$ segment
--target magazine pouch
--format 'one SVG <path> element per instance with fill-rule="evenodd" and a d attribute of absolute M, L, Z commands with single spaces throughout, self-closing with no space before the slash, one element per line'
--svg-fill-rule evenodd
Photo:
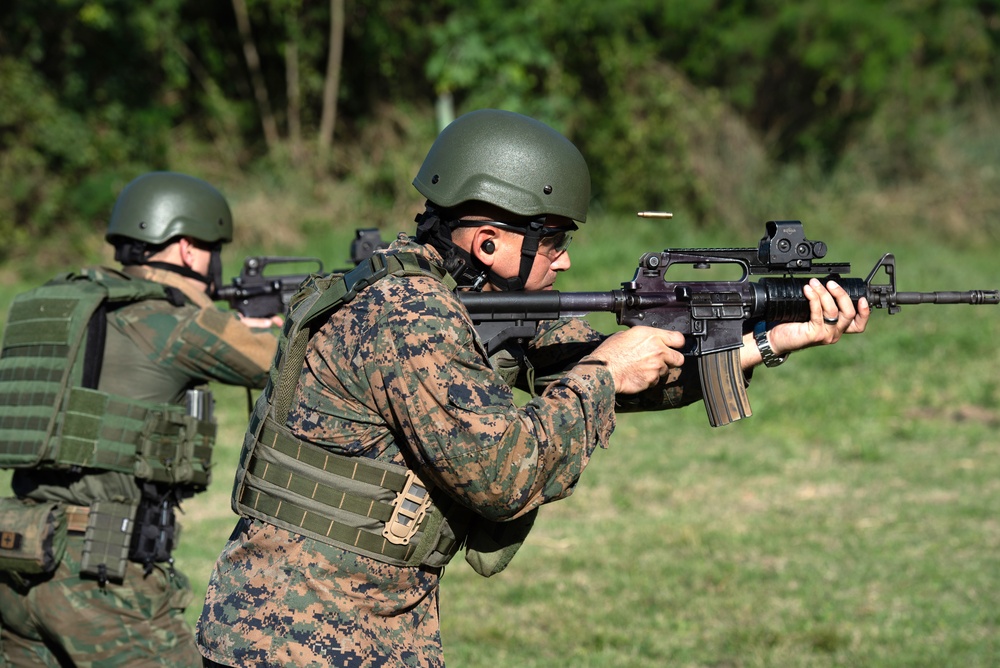
<path fill-rule="evenodd" d="M 96 578 L 102 586 L 108 581 L 123 582 L 131 544 L 135 517 L 138 503 L 124 503 L 101 500 L 92 503 L 87 523 L 80 571 L 81 575 Z"/>

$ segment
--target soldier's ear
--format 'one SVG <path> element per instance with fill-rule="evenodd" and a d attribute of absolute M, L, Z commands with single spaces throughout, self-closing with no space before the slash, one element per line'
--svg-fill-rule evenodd
<path fill-rule="evenodd" d="M 471 246 L 469 251 L 478 261 L 487 266 L 492 266 L 495 260 L 500 241 L 496 229 L 487 226 L 476 228 L 476 231 L 471 241 Z"/>
<path fill-rule="evenodd" d="M 194 251 L 196 247 L 187 237 L 180 237 L 177 241 L 179 258 L 183 266 L 190 267 L 192 266 L 194 259 Z"/>

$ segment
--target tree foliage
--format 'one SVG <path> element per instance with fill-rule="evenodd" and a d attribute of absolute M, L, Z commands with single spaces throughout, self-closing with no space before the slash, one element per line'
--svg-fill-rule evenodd
<path fill-rule="evenodd" d="M 680 205 L 701 222 L 729 216 L 735 192 L 720 192 L 714 180 L 721 170 L 737 168 L 747 173 L 746 188 L 765 163 L 810 163 L 830 171 L 861 143 L 877 153 L 873 177 L 887 184 L 920 177 L 928 159 L 921 147 L 939 110 L 994 102 L 1000 61 L 1000 11 L 995 3 L 967 0 L 846 1 L 805 3 L 788 0 L 621 0 L 612 4 L 595 0 L 426 0 L 338 0 L 344 11 L 342 65 L 331 73 L 330 38 L 337 0 L 240 0 L 234 4 L 165 0 L 136 3 L 123 0 L 25 0 L 0 7 L 0 176 L 7 192 L 0 196 L 0 233 L 16 244 L 100 220 L 123 183 L 140 171 L 173 166 L 180 136 L 227 173 L 252 172 L 263 164 L 320 179 L 350 179 L 356 174 L 380 174 L 370 186 L 393 193 L 392 181 L 409 182 L 389 156 L 386 169 L 363 162 L 378 152 L 372 124 L 400 116 L 381 112 L 390 106 L 424 118 L 414 142 L 432 134 L 431 110 L 437 100 L 452 100 L 458 112 L 486 106 L 518 110 L 545 119 L 579 144 L 592 165 L 597 205 L 613 210 Z M 324 112 L 324 87 L 335 74 L 337 90 L 332 154 L 316 149 Z M 245 7 L 247 23 L 242 35 L 234 8 Z M 398 123 L 390 134 L 412 131 Z"/>

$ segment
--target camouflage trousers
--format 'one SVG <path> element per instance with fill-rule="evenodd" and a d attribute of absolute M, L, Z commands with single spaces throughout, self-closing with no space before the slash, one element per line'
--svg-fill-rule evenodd
<path fill-rule="evenodd" d="M 183 619 L 183 610 L 194 598 L 186 578 L 179 572 L 157 567 L 145 577 L 141 565 L 130 563 L 123 584 L 107 583 L 102 589 L 96 580 L 79 577 L 83 537 L 70 535 L 64 557 L 53 576 L 21 583 L 9 574 L 0 573 L 0 665 L 62 667 L 67 666 L 108 668 L 152 666 L 194 668 L 202 663 L 190 628 Z"/>
<path fill-rule="evenodd" d="M 220 665 L 259 668 L 309 667 L 368 668 L 444 668 L 438 613 L 438 574 L 414 568 L 393 568 L 258 521 L 241 520 L 217 562 L 209 583 L 204 607 L 197 629 L 198 642 L 204 656 Z"/>

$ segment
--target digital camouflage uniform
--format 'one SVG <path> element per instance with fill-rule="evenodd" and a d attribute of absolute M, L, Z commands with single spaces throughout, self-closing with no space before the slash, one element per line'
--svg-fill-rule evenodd
<path fill-rule="evenodd" d="M 603 337 L 581 321 L 560 321 L 542 329 L 527 351 L 541 394 L 517 408 L 511 388 L 514 374 L 501 374 L 487 357 L 468 316 L 453 292 L 434 276 L 389 276 L 360 291 L 352 301 L 336 310 L 311 339 L 286 423 L 299 438 L 333 452 L 403 464 L 418 469 L 421 477 L 482 518 L 499 521 L 523 517 L 541 505 L 570 495 L 596 446 L 606 447 L 615 423 L 616 400 L 611 372 L 583 358 Z M 258 519 L 241 518 L 213 571 L 197 632 L 202 653 L 214 662 L 236 666 L 443 666 L 437 596 L 440 568 L 391 566 Z M 676 372 L 660 386 L 618 408 L 666 408 L 698 399 L 697 378 L 693 384 Z M 432 247 L 405 242 L 402 236 L 390 249 L 418 254 L 435 263 L 442 260 Z"/>
<path fill-rule="evenodd" d="M 147 576 L 141 563 L 128 563 L 123 583 L 107 582 L 103 587 L 93 578 L 79 575 L 83 536 L 73 532 L 68 535 L 66 553 L 54 574 L 20 579 L 0 572 L 0 614 L 4 657 L 11 665 L 86 666 L 197 666 L 201 661 L 191 630 L 183 620 L 182 612 L 193 598 L 185 576 L 167 563 L 155 564 Z M 247 328 L 233 313 L 219 310 L 205 293 L 193 291 L 178 274 L 145 266 L 129 266 L 121 271 L 131 277 L 172 286 L 183 293 L 187 303 L 179 307 L 159 298 L 140 301 L 109 312 L 103 369 L 98 390 L 153 402 L 180 403 L 189 389 L 211 381 L 261 389 L 278 341 L 272 332 Z M 83 507 L 102 499 L 129 501 L 138 499 L 141 492 L 134 477 L 125 473 L 88 470 L 76 472 L 17 468 L 11 481 L 16 496 L 41 502 L 56 501 Z M 91 270 L 120 278 L 120 273 L 105 269 Z"/>

